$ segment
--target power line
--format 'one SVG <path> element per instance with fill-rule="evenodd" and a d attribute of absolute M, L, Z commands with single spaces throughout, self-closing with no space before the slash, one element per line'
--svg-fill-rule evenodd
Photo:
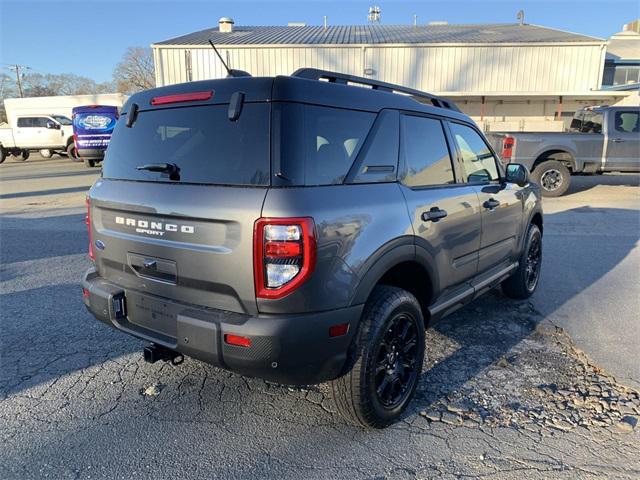
<path fill-rule="evenodd" d="M 23 98 L 22 77 L 21 72 L 20 74 L 21 69 L 24 70 L 30 69 L 31 68 L 25 65 L 13 64 L 9 66 L 8 65 L 8 69 L 15 72 L 17 84 L 19 92 L 21 98 Z"/>

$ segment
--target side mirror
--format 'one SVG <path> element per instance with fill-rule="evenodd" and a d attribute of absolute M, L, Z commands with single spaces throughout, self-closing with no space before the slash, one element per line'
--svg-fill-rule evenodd
<path fill-rule="evenodd" d="M 52 121 L 47 121 L 46 126 L 47 129 L 60 129 L 60 125 Z"/>
<path fill-rule="evenodd" d="M 528 183 L 529 179 L 529 173 L 526 167 L 523 165 L 515 163 L 511 163 L 506 165 L 506 176 L 505 178 L 506 182 L 511 183 L 517 184 L 518 186 L 523 187 Z"/>

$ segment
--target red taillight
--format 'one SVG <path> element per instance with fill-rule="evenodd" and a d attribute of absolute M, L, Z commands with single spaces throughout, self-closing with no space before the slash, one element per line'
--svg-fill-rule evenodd
<path fill-rule="evenodd" d="M 513 148 L 515 144 L 515 138 L 506 136 L 503 142 L 502 156 L 501 154 L 503 160 L 509 160 L 512 158 Z"/>
<path fill-rule="evenodd" d="M 87 226 L 88 231 L 89 245 L 89 258 L 94 261 L 95 259 L 93 248 L 92 234 L 91 219 L 91 212 L 90 201 L 88 197 L 86 200 L 87 209 L 87 213 L 85 218 L 85 222 Z"/>
<path fill-rule="evenodd" d="M 276 299 L 284 297 L 300 286 L 310 275 L 315 267 L 316 257 L 316 248 L 315 225 L 312 218 L 261 218 L 256 221 L 254 229 L 254 276 L 256 296 L 259 298 Z"/>
<path fill-rule="evenodd" d="M 237 335 L 229 334 L 225 334 L 224 339 L 225 343 L 236 346 L 245 347 L 251 347 L 251 339 L 247 337 Z"/>
<path fill-rule="evenodd" d="M 87 289 L 83 288 L 82 289 L 83 298 L 88 298 L 90 296 L 90 292 Z"/>
<path fill-rule="evenodd" d="M 211 89 L 210 91 L 194 92 L 179 94 L 168 95 L 164 96 L 154 97 L 151 100 L 151 105 L 159 105 L 192 101 L 202 101 L 210 99 L 213 95 L 213 91 Z"/>

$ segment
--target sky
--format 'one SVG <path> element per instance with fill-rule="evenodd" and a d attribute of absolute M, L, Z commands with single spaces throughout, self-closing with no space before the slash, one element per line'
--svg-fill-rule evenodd
<path fill-rule="evenodd" d="M 328 1 L 316 0 L 276 1 L 239 0 L 231 1 L 199 0 L 54 0 L 42 1 L 20 0 L 0 0 L 0 61 L 3 73 L 12 73 L 5 67 L 16 63 L 29 66 L 34 73 L 73 73 L 91 78 L 99 82 L 111 80 L 113 69 L 128 46 L 145 46 L 184 34 L 216 26 L 220 16 L 231 16 L 237 25 L 285 25 L 289 22 L 304 22 L 310 25 L 321 25 L 325 14 L 330 25 L 366 24 L 368 7 L 375 4 L 382 8 L 382 24 L 411 24 L 415 13 L 419 22 L 444 21 L 454 24 L 485 23 L 515 23 L 517 11 L 525 10 L 525 22 L 598 37 L 606 38 L 622 29 L 622 25 L 640 16 L 639 0 L 510 0 L 451 0 L 447 1 L 357 0 Z"/>

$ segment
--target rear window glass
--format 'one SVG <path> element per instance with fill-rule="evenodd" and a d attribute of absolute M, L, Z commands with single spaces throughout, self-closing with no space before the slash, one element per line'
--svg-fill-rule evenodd
<path fill-rule="evenodd" d="M 117 124 L 106 152 L 103 168 L 103 177 L 108 178 L 147 181 L 163 181 L 175 183 L 166 173 L 137 170 L 138 166 L 150 164 L 167 163 L 178 165 L 180 172 L 180 182 L 231 185 L 269 185 L 269 106 L 264 103 L 254 104 L 245 104 L 240 118 L 234 122 L 227 120 L 228 105 L 171 108 L 138 112 L 137 119 L 131 128 L 126 127 L 127 116 L 123 115 Z"/>
<path fill-rule="evenodd" d="M 282 174 L 286 183 L 294 185 L 330 185 L 342 183 L 361 147 L 377 115 L 372 113 L 326 107 L 289 103 L 285 103 L 274 108 L 274 125 L 275 129 L 274 150 L 274 160 L 276 173 Z"/>

